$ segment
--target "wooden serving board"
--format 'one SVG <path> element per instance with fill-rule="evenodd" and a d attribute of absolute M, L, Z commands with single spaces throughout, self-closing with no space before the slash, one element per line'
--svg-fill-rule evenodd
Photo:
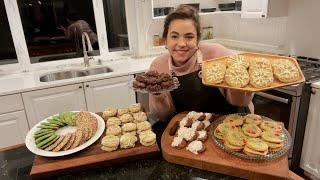
<path fill-rule="evenodd" d="M 124 163 L 126 162 L 149 158 L 158 155 L 160 152 L 159 148 L 157 144 L 150 146 L 144 146 L 137 142 L 135 148 L 125 149 L 119 149 L 112 152 L 108 152 L 101 150 L 101 139 L 105 136 L 105 132 L 95 143 L 83 150 L 79 152 L 69 155 L 61 157 L 44 157 L 36 155 L 34 159 L 33 165 L 31 170 L 30 175 L 33 179 L 39 179 L 45 177 L 58 175 L 81 170 L 86 169 L 104 166 L 107 166 Z"/>
<path fill-rule="evenodd" d="M 172 147 L 171 146 L 174 136 L 170 135 L 174 132 L 178 122 L 187 114 L 185 113 L 181 113 L 173 117 L 162 135 L 161 142 L 162 154 L 165 160 L 169 162 L 192 167 L 210 171 L 229 175 L 249 179 L 287 179 L 289 175 L 288 160 L 287 155 L 281 157 L 270 161 L 251 161 L 238 158 L 232 155 L 225 152 L 217 146 L 211 138 L 212 132 L 209 132 L 209 139 L 205 142 L 206 150 L 202 154 L 196 155 L 192 153 L 185 149 L 180 150 Z"/>
<path fill-rule="evenodd" d="M 202 78 L 202 83 L 207 86 L 218 87 L 232 89 L 243 91 L 252 92 L 262 91 L 290 85 L 301 83 L 305 82 L 305 78 L 296 59 L 290 57 L 273 55 L 265 54 L 254 53 L 248 52 L 247 52 L 239 54 L 244 56 L 249 57 L 249 59 L 257 58 L 259 57 L 268 59 L 272 63 L 276 61 L 281 61 L 281 59 L 287 59 L 295 63 L 297 68 L 298 68 L 300 76 L 300 79 L 294 82 L 290 83 L 286 83 L 280 82 L 275 76 L 273 82 L 270 87 L 262 88 L 256 88 L 249 84 L 246 86 L 241 88 L 237 87 L 235 87 L 229 86 L 224 80 L 222 83 L 216 84 L 211 84 L 205 81 L 205 78 Z M 222 63 L 226 64 L 226 62 L 229 56 L 223 56 L 225 57 L 218 58 L 211 60 L 203 61 L 202 66 L 203 67 L 207 66 L 208 64 L 215 63 Z"/>

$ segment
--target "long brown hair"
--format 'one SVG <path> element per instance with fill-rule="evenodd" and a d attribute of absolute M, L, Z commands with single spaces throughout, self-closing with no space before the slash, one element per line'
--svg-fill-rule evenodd
<path fill-rule="evenodd" d="M 193 7 L 189 5 L 179 5 L 176 10 L 172 12 L 168 15 L 166 16 L 164 24 L 164 29 L 162 37 L 165 39 L 167 38 L 168 31 L 170 24 L 173 20 L 180 19 L 184 20 L 188 19 L 192 20 L 194 25 L 196 29 L 197 35 L 197 41 L 199 42 L 201 37 L 200 24 L 200 18 L 197 10 Z"/>

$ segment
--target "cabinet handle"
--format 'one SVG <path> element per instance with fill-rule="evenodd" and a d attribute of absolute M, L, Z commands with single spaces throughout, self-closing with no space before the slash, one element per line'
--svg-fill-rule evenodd
<path fill-rule="evenodd" d="M 83 86 L 79 86 L 79 89 L 83 88 L 81 87 Z"/>
<path fill-rule="evenodd" d="M 87 87 L 89 87 L 88 83 L 86 86 Z"/>

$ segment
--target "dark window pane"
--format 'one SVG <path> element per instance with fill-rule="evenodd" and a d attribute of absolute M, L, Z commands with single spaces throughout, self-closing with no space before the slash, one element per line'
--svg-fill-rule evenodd
<path fill-rule="evenodd" d="M 70 58 L 81 57 L 83 56 L 82 49 L 82 43 L 81 38 L 83 32 L 88 32 L 94 51 L 90 54 L 99 55 L 99 49 L 94 16 L 92 0 L 18 0 L 19 9 L 29 54 L 31 59 L 31 63 L 43 62 Z"/>
<path fill-rule="evenodd" d="M 125 1 L 123 0 L 103 0 L 104 8 L 105 20 L 106 22 L 107 34 L 109 51 L 120 51 L 129 49 L 128 41 L 128 37 L 126 20 L 125 5 Z"/>
<path fill-rule="evenodd" d="M 0 50 L 0 65 L 6 64 L 10 64 L 17 63 L 17 58 L 15 50 L 11 33 L 9 25 L 5 8 L 3 0 L 1 0 L 0 3 L 0 37 L 1 41 Z"/>

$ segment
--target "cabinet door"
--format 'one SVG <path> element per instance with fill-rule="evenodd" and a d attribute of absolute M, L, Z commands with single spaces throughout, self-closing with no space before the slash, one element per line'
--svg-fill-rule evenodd
<path fill-rule="evenodd" d="M 27 92 L 22 94 L 25 105 L 25 109 L 30 127 L 32 127 L 37 123 L 43 119 L 47 117 L 63 111 L 82 110 L 86 110 L 86 104 L 82 84 L 74 84 L 76 85 L 71 85 L 52 88 Z"/>
<path fill-rule="evenodd" d="M 92 112 L 99 112 L 103 111 L 107 107 L 115 107 L 117 108 L 130 106 L 129 105 L 136 102 L 135 93 L 129 86 L 129 82 L 133 79 L 133 76 L 123 76 L 125 77 L 120 77 L 108 79 L 89 82 L 85 84 L 85 91 L 88 110 Z"/>
<path fill-rule="evenodd" d="M 244 18 L 265 18 L 267 17 L 268 5 L 268 0 L 242 0 L 242 8 L 241 17 Z"/>
<path fill-rule="evenodd" d="M 25 138 L 29 129 L 25 113 L 24 111 L 15 111 L 17 112 L 13 112 L 0 115 L 0 137 L 1 135 L 0 142 L 0 148 L 5 148 L 3 147 L 24 143 Z"/>

